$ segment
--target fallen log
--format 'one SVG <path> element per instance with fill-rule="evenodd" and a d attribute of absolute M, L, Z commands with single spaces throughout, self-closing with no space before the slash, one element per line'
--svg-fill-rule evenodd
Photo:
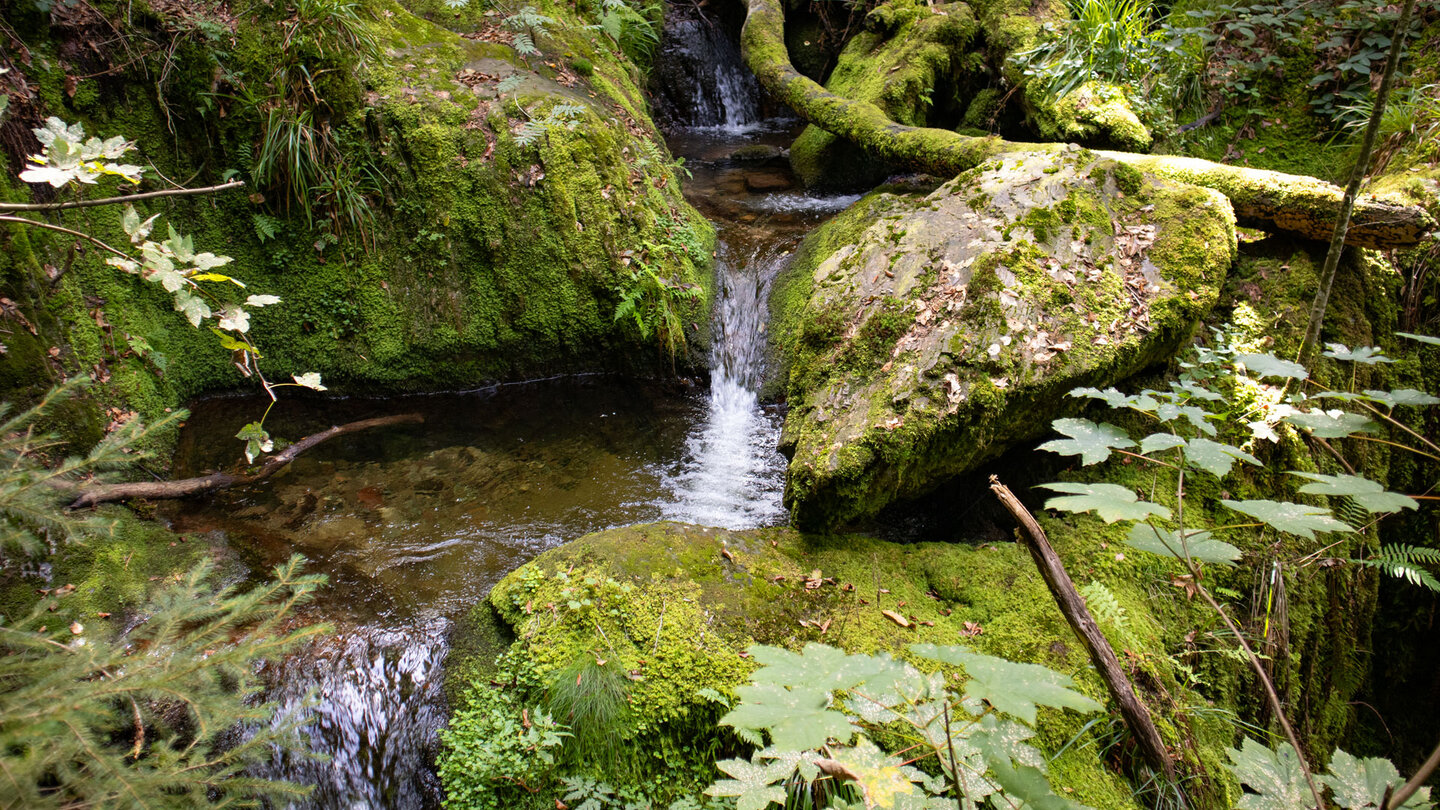
<path fill-rule="evenodd" d="M 810 123 L 852 141 L 876 157 L 904 169 L 950 178 L 1002 153 L 1060 150 L 1064 144 L 1036 144 L 1006 141 L 999 138 L 966 136 L 944 129 L 899 125 L 873 104 L 838 96 L 797 71 L 791 63 L 785 46 L 783 9 L 777 0 L 747 0 L 748 11 L 741 37 L 742 55 L 763 86 Z M 1329 240 L 1342 203 L 1343 189 L 1318 179 L 1183 157 L 1096 150 L 1097 155 L 1167 178 L 1214 189 L 1229 197 L 1240 225 L 1283 231 L 1318 241 Z M 1355 246 L 1386 249 L 1414 245 L 1437 227 L 1433 218 L 1422 209 L 1365 196 L 1356 203 L 1346 244 Z"/>
<path fill-rule="evenodd" d="M 336 426 L 301 439 L 265 461 L 252 474 L 213 473 L 208 475 L 171 481 L 104 484 L 84 488 L 68 508 L 75 509 L 93 506 L 103 503 L 132 499 L 176 499 L 224 488 L 254 483 L 268 478 L 287 465 L 302 453 L 320 444 L 341 435 L 401 424 L 423 423 L 424 419 L 420 414 L 412 413 L 367 419 Z"/>
<path fill-rule="evenodd" d="M 1026 541 L 1022 543 L 1030 552 L 1041 574 L 1067 621 L 1085 645 L 1096 668 L 1100 673 L 1147 763 L 1173 785 L 1176 780 L 1175 766 L 1147 709 L 1141 701 L 1109 643 L 1102 634 L 1043 530 L 1030 512 L 993 474 L 990 478 L 991 489 L 1021 525 Z"/>

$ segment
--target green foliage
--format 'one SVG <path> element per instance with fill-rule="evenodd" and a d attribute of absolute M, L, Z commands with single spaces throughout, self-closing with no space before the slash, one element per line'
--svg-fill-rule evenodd
<path fill-rule="evenodd" d="M 1380 570 L 1388 575 L 1428 589 L 1440 593 L 1440 581 L 1422 565 L 1440 565 L 1440 550 L 1403 544 L 1383 545 L 1374 557 L 1350 562 Z"/>
<path fill-rule="evenodd" d="M 285 653 L 294 643 L 326 631 L 320 624 L 292 631 L 290 613 L 323 583 L 322 577 L 300 575 L 298 556 L 274 570 L 275 580 L 249 589 L 212 587 L 213 571 L 204 563 L 160 590 L 139 613 L 145 619 L 121 633 L 57 621 L 51 601 L 41 600 L 27 616 L 0 617 L 0 786 L 6 805 L 32 808 L 92 806 L 194 807 L 255 806 L 262 797 L 284 800 L 304 795 L 303 787 L 248 777 L 246 768 L 273 755 L 274 747 L 304 748 L 295 730 L 301 717 L 275 718 L 275 705 L 256 701 L 262 687 L 255 661 Z M 105 543 L 113 530 L 108 522 L 62 509 L 76 484 L 142 459 L 128 448 L 145 438 L 137 419 L 111 433 L 85 455 L 48 464 L 45 454 L 56 447 L 54 440 L 35 432 L 35 425 L 82 385 L 72 380 L 0 426 L 0 564 L 18 566 L 21 554 L 42 552 L 50 543 Z"/>
<path fill-rule="evenodd" d="M 794 784 L 844 783 L 861 795 L 866 808 L 935 808 L 961 806 L 1072 808 L 1078 805 L 1053 793 L 1045 776 L 1045 757 L 1029 744 L 1039 705 L 1095 712 L 1101 705 L 1071 689 L 1070 678 L 1037 665 L 1018 664 L 956 647 L 917 644 L 910 647 L 915 656 L 964 668 L 968 678 L 961 693 L 952 692 L 944 673 L 929 674 L 886 655 L 853 655 L 813 642 L 798 653 L 757 644 L 749 652 L 759 666 L 748 686 L 737 688 L 738 703 L 720 722 L 750 736 L 767 735 L 771 744 L 746 759 L 731 759 L 716 763 L 729 778 L 716 781 L 709 794 L 737 798 L 737 807 L 752 810 L 785 804 Z M 871 740 L 880 737 L 904 740 L 905 756 L 889 755 Z"/>
<path fill-rule="evenodd" d="M 540 118 L 531 118 L 525 122 L 515 136 L 517 145 L 524 147 L 532 145 L 552 130 L 559 128 L 572 131 L 578 126 L 586 110 L 583 105 L 568 103 L 553 104 Z"/>
<path fill-rule="evenodd" d="M 1313 805 L 1314 801 L 1306 784 L 1295 750 L 1287 743 L 1271 750 L 1246 735 L 1239 749 L 1227 749 L 1230 760 L 1224 765 L 1241 783 L 1252 791 L 1244 795 L 1236 805 L 1239 810 L 1289 810 Z M 1404 781 L 1392 763 L 1382 758 L 1358 759 L 1337 748 L 1332 756 L 1328 773 L 1319 776 L 1320 783 L 1329 788 L 1331 802 L 1348 810 L 1366 810 L 1380 807 L 1389 789 L 1398 788 Z M 1402 807 L 1408 810 L 1430 810 L 1429 788 L 1421 788 Z"/>
<path fill-rule="evenodd" d="M 537 38 L 546 34 L 549 27 L 557 24 L 553 18 L 541 14 L 534 6 L 526 5 L 513 14 L 504 18 L 501 23 L 503 27 L 512 32 L 512 45 L 519 56 L 527 58 L 541 53 L 536 43 Z"/>
<path fill-rule="evenodd" d="M 631 7 L 625 0 L 601 0 L 600 28 L 617 45 L 621 48 L 629 59 L 644 69 L 650 65 L 660 42 L 660 33 L 656 23 Z"/>
<path fill-rule="evenodd" d="M 638 253 L 627 251 L 624 260 L 631 266 L 626 281 L 615 290 L 619 299 L 613 320 L 631 323 L 641 340 L 656 339 L 659 347 L 673 359 L 688 346 L 684 317 L 687 307 L 703 299 L 704 293 L 700 287 L 677 280 L 678 272 L 673 273 L 660 263 L 665 262 L 674 267 L 683 259 L 697 265 L 705 261 L 699 235 L 689 223 L 676 219 L 670 224 L 666 240 L 660 243 L 645 242 Z"/>
<path fill-rule="evenodd" d="M 1098 79 L 1120 84 L 1139 84 L 1161 67 L 1160 60 L 1165 54 L 1156 47 L 1156 37 L 1152 30 L 1149 0 L 1067 0 L 1071 19 L 1058 29 L 1048 25 L 1035 48 L 1016 54 L 1014 58 L 1022 65 L 1030 82 L 1050 98 L 1062 96 L 1078 88 L 1086 82 Z"/>
<path fill-rule="evenodd" d="M 629 709 L 627 687 L 628 679 L 617 663 L 586 654 L 582 656 L 569 666 L 551 673 L 546 690 L 546 705 L 550 714 L 570 729 L 572 740 L 564 749 L 566 757 L 571 763 L 587 763 L 600 766 L 612 765 L 620 758 L 619 743 L 613 732 Z"/>
<path fill-rule="evenodd" d="M 553 777 L 556 750 L 569 734 L 551 715 L 536 708 L 519 706 L 510 690 L 486 688 L 471 692 L 465 706 L 453 713 L 446 728 L 440 731 L 442 750 L 438 758 L 438 770 L 446 791 L 448 808 L 503 810 L 513 807 L 517 796 L 539 789 Z"/>
<path fill-rule="evenodd" d="M 1045 504 L 1046 509 L 1084 513 L 1093 511 L 1108 524 L 1121 520 L 1143 520 L 1153 515 L 1167 520 L 1171 513 L 1167 507 L 1148 502 L 1140 501 L 1132 490 L 1118 485 L 1101 483 L 1097 484 L 1066 483 L 1062 482 L 1040 485 L 1044 488 L 1068 494 L 1061 497 L 1050 498 Z"/>

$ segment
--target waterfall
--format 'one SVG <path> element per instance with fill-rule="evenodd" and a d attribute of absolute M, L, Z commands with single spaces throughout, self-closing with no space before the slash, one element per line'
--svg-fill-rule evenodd
<path fill-rule="evenodd" d="M 739 49 L 716 21 L 672 5 L 667 14 L 661 49 L 657 57 L 652 83 L 657 118 L 669 126 L 713 128 L 741 133 L 761 121 L 759 105 L 760 91 L 757 79 L 744 67 Z"/>
<path fill-rule="evenodd" d="M 667 518 L 732 529 L 750 528 L 781 523 L 786 513 L 782 504 L 784 463 L 776 449 L 779 432 L 778 417 L 763 411 L 756 395 L 763 368 L 768 293 L 771 282 L 789 257 L 773 244 L 759 246 L 746 262 L 737 261 L 723 241 L 716 269 L 719 285 L 711 363 L 711 385 L 705 418 L 687 438 L 686 456 L 669 480 L 674 499 L 661 504 Z"/>

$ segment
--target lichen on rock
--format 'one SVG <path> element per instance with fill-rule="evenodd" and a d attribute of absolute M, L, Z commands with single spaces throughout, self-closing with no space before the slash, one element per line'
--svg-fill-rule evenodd
<path fill-rule="evenodd" d="M 774 311 L 774 336 L 788 374 L 789 411 L 781 446 L 790 458 L 786 499 L 797 527 L 826 528 L 873 513 L 891 501 L 925 494 L 944 478 L 967 471 L 1015 443 L 1040 436 L 1072 386 L 1111 384 L 1175 352 L 1213 305 L 1236 250 L 1233 211 L 1219 192 L 1162 180 L 1074 147 L 1061 152 L 1002 154 L 923 197 L 881 196 L 824 226 L 809 238 L 827 250 L 804 249 L 781 283 L 783 304 Z M 826 235 L 837 230 L 849 234 L 843 241 Z"/>

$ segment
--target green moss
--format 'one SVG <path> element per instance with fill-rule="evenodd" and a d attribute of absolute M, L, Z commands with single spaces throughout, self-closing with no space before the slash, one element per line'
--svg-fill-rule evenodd
<path fill-rule="evenodd" d="M 1118 86 L 1097 82 L 1088 82 L 1058 98 L 1027 90 L 1026 97 L 1032 122 L 1042 138 L 1049 140 L 1074 141 L 1096 146 L 1112 146 L 1131 151 L 1146 151 L 1152 143 L 1151 133 L 1136 115 L 1124 89 Z"/>

